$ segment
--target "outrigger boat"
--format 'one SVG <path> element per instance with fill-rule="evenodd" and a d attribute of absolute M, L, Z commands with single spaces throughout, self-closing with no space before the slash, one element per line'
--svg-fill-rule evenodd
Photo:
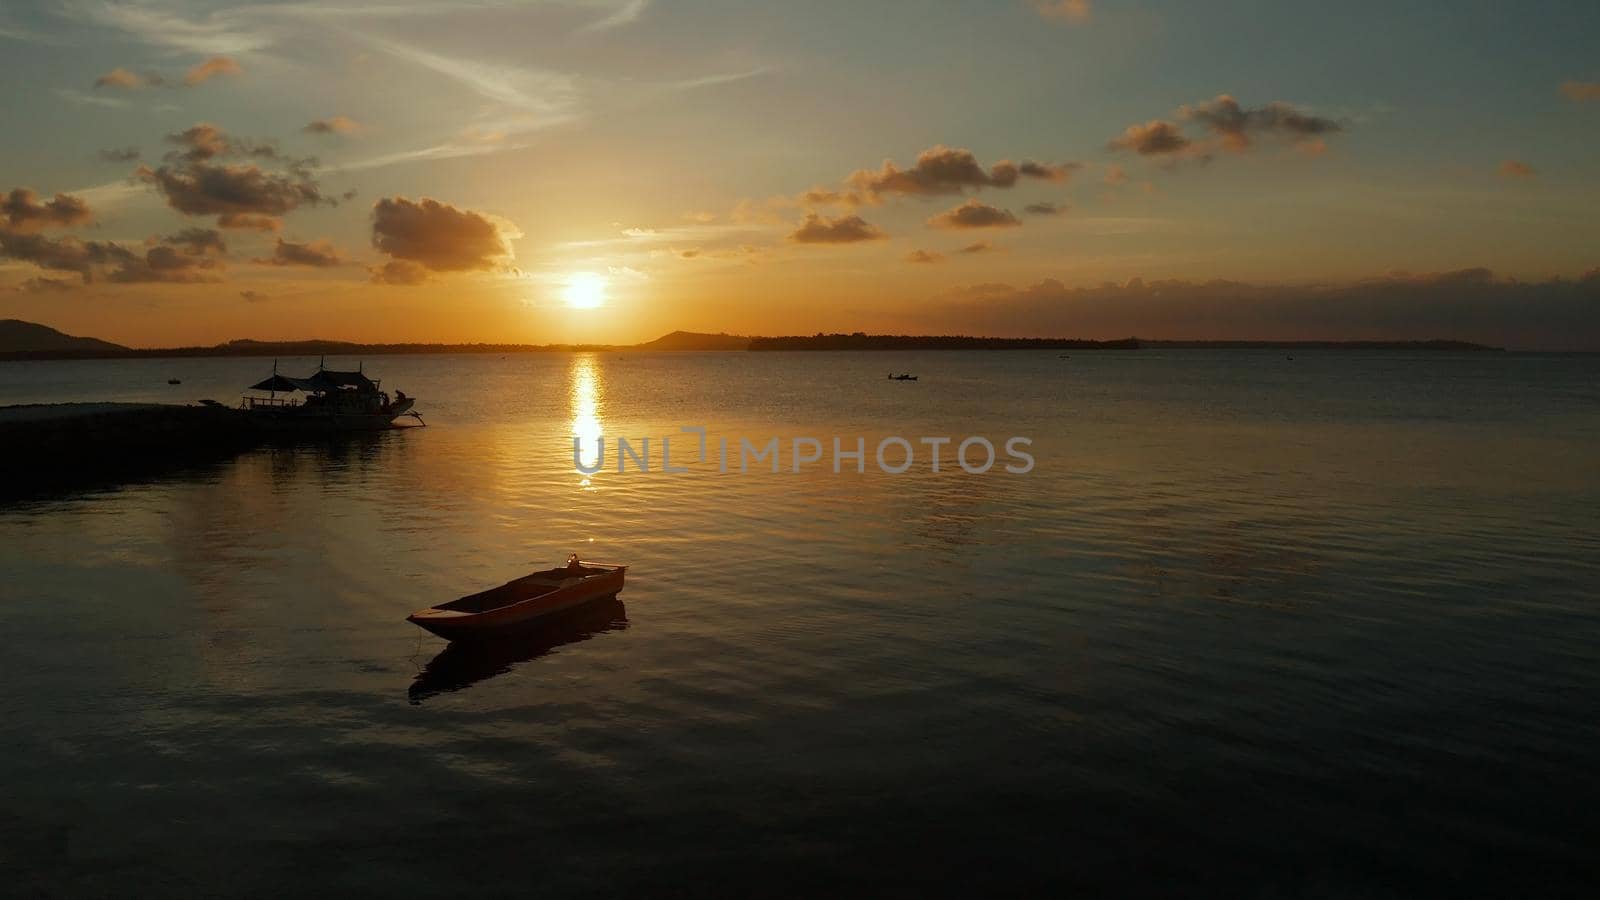
<path fill-rule="evenodd" d="M 266 392 L 269 396 L 245 395 L 239 407 L 254 424 L 275 430 L 334 431 L 374 430 L 388 428 L 400 417 L 409 416 L 424 424 L 420 415 L 412 410 L 416 401 L 398 390 L 394 398 L 380 389 L 381 383 L 364 375 L 364 371 L 345 372 L 329 370 L 321 366 L 308 378 L 297 378 L 278 374 L 276 361 L 271 377 L 251 386 L 250 391 Z M 277 395 L 298 393 L 305 394 L 304 399 Z"/>
<path fill-rule="evenodd" d="M 407 621 L 448 640 L 488 638 L 538 623 L 542 619 L 601 598 L 614 597 L 623 587 L 627 566 L 580 562 L 576 554 L 572 554 L 564 567 L 535 572 L 489 590 L 465 596 L 453 601 L 418 611 L 407 617 Z"/>

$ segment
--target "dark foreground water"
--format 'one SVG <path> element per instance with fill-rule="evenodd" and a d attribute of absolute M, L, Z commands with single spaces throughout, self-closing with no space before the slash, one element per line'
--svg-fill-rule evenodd
<path fill-rule="evenodd" d="M 430 427 L 329 444 L 265 450 L 138 484 L 0 507 L 0 745 L 0 865 L 8 894 L 807 894 L 1051 893 L 1312 896 L 1587 892 L 1600 872 L 1600 357 L 1146 352 L 1125 353 L 745 354 L 372 358 L 368 370 L 418 398 Z M 633 565 L 623 595 L 514 645 L 464 652 L 407 625 L 407 612 L 561 561 L 568 551 Z M 227 399 L 266 373 L 260 359 L 0 364 L 0 401 Z M 1032 473 L 929 471 L 925 454 L 902 476 L 877 472 L 871 449 L 883 435 L 1032 437 Z M 826 452 L 799 474 L 695 463 L 688 424 L 735 438 L 817 436 Z M 664 434 L 690 473 L 575 473 L 572 433 L 651 438 L 655 469 Z M 833 436 L 868 438 L 867 474 L 830 471 Z M 887 383 L 889 369 L 920 372 L 918 383 Z"/>

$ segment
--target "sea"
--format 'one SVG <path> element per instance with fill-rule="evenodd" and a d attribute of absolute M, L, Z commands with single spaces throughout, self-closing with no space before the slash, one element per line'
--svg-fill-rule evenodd
<path fill-rule="evenodd" d="M 260 448 L 212 461 L 0 504 L 0 867 L 9 896 L 1231 896 L 1589 895 L 1600 872 L 1600 355 L 1426 352 L 1142 350 L 834 353 L 544 353 L 327 358 L 415 397 L 422 420 L 389 432 Z M 0 402 L 235 402 L 272 359 L 191 359 L 0 362 Z M 407 613 L 564 562 L 568 555 L 630 566 L 624 591 L 530 634 L 483 647 L 451 645 L 405 622 Z M 318 359 L 280 359 L 280 372 L 307 375 Z"/>

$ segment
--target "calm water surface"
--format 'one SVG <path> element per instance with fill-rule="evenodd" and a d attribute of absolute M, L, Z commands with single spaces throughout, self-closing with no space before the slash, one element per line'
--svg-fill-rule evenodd
<path fill-rule="evenodd" d="M 1581 891 L 1595 882 L 1600 771 L 1600 358 L 1574 356 L 1151 352 L 1053 353 L 564 355 L 375 357 L 368 372 L 418 398 L 429 427 L 315 446 L 269 449 L 145 482 L 0 507 L 0 604 L 8 629 L 0 706 L 0 870 L 22 893 L 807 894 L 854 886 L 883 896 L 1036 888 L 1265 896 Z M 659 438 L 698 424 L 721 436 L 944 436 L 1031 437 L 1038 468 L 1028 475 L 936 473 L 830 472 L 575 473 L 572 434 Z M 408 612 L 560 561 L 569 550 L 633 566 L 621 596 L 511 648 L 463 653 L 403 622 Z M 0 363 L 0 402 L 233 399 L 271 363 L 232 359 Z M 888 370 L 920 372 L 919 383 L 887 383 Z"/>

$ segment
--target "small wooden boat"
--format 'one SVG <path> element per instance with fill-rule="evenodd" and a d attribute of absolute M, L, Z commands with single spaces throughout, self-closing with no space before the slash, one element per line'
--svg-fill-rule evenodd
<path fill-rule="evenodd" d="M 532 573 L 495 588 L 416 612 L 407 617 L 407 621 L 448 640 L 492 637 L 532 625 L 546 617 L 598 599 L 615 596 L 623 587 L 627 566 L 580 562 L 575 554 L 570 556 L 566 566 Z"/>
<path fill-rule="evenodd" d="M 181 384 L 181 380 L 175 377 L 170 379 L 166 382 L 170 385 L 177 385 Z"/>

